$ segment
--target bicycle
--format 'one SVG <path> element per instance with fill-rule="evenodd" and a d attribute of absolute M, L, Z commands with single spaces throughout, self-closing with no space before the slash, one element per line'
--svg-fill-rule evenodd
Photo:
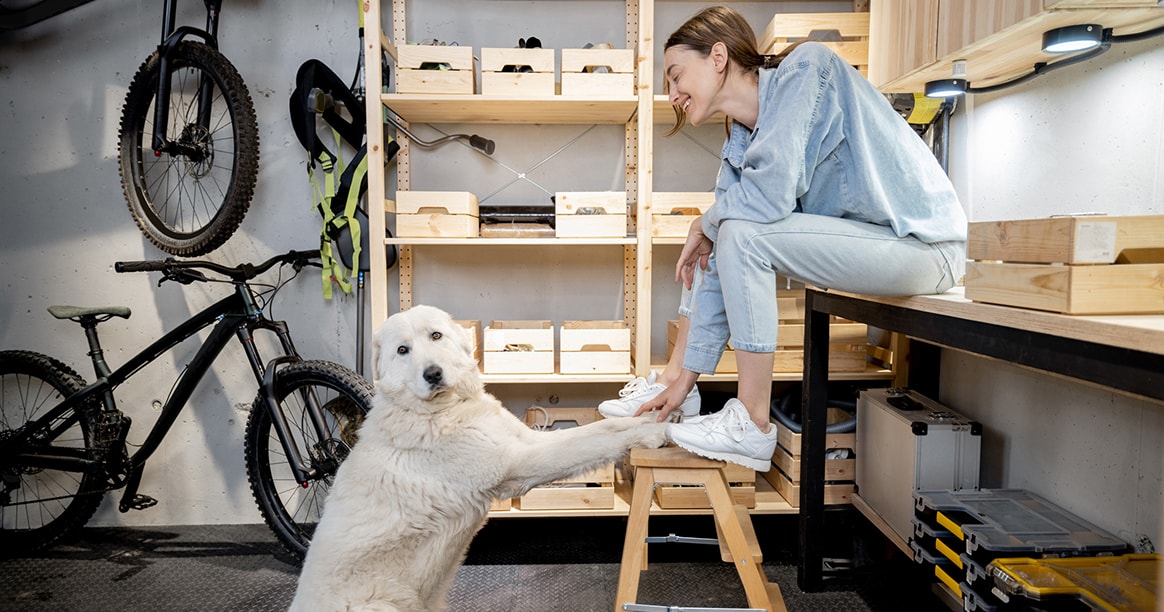
<path fill-rule="evenodd" d="M 126 96 L 119 125 L 119 168 L 123 189 L 132 217 L 150 242 L 171 255 L 198 256 L 218 248 L 237 230 L 251 203 L 258 171 L 259 141 L 256 115 L 250 93 L 235 67 L 218 51 L 218 24 L 222 0 L 204 0 L 207 14 L 205 29 L 176 25 L 176 0 L 167 0 L 163 8 L 161 41 L 156 51 L 141 65 L 132 80 Z"/>
<path fill-rule="evenodd" d="M 300 359 L 285 322 L 269 319 L 265 313 L 276 293 L 307 265 L 318 266 L 319 251 L 291 251 L 258 264 L 229 267 L 205 261 L 144 261 L 115 263 L 116 272 L 163 272 L 160 281 L 232 283 L 234 291 L 169 331 L 114 370 L 106 363 L 96 328 L 112 317 L 129 318 L 128 307 L 84 308 L 52 305 L 51 315 L 79 323 L 84 331 L 97 380 L 90 384 L 62 361 L 31 351 L 0 351 L 0 554 L 14 554 L 44 548 L 81 528 L 93 515 L 106 492 L 124 488 L 118 510 L 151 508 L 157 500 L 137 492 L 148 458 L 157 450 L 210 366 L 234 335 L 242 346 L 259 387 L 246 425 L 244 450 L 250 487 L 264 520 L 292 556 L 303 559 L 333 476 L 357 438 L 358 429 L 371 406 L 374 389 L 367 380 L 338 363 Z M 143 443 L 131 456 L 126 441 L 131 419 L 116 408 L 115 389 L 154 360 L 211 325 L 212 329 L 177 380 Z M 283 353 L 264 363 L 254 341 L 256 329 L 275 334 Z M 263 286 L 253 280 L 276 265 L 291 265 L 296 273 Z M 224 278 L 207 277 L 205 270 Z"/>

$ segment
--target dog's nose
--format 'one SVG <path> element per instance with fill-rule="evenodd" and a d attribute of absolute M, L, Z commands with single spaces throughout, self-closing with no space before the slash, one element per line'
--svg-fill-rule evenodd
<path fill-rule="evenodd" d="M 438 385 L 442 383 L 443 377 L 443 373 L 440 367 L 433 365 L 434 366 L 429 366 L 424 370 L 423 375 L 424 380 L 431 385 Z"/>

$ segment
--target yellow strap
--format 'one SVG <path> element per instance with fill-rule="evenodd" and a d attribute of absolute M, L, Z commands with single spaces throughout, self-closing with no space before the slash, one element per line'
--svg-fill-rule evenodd
<path fill-rule="evenodd" d="M 940 110 L 944 100 L 939 98 L 929 98 L 921 94 L 915 93 L 912 111 L 907 119 L 907 123 L 918 125 L 927 125 L 932 122 L 934 118 Z"/>

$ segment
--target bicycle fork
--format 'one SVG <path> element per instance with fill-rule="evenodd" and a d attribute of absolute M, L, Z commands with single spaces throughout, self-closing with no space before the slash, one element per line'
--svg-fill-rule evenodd
<path fill-rule="evenodd" d="M 299 390 L 316 435 L 321 444 L 315 448 L 300 449 L 282 410 L 274 388 L 277 369 L 281 366 L 301 360 L 292 342 L 288 327 L 284 322 L 263 319 L 253 326 L 274 332 L 282 345 L 284 354 L 271 360 L 264 365 L 255 347 L 251 328 L 239 327 L 238 335 L 258 380 L 265 405 L 288 461 L 289 466 L 297 482 L 306 488 L 312 480 L 316 480 L 333 471 L 342 458 L 336 458 L 331 446 L 322 444 L 331 438 L 321 403 L 312 389 L 308 388 Z M 305 450 L 310 460 L 304 459 Z"/>
<path fill-rule="evenodd" d="M 183 136 L 184 128 L 180 131 L 175 140 L 168 140 L 167 133 L 169 114 L 169 104 L 172 81 L 170 62 L 173 51 L 180 42 L 189 36 L 196 36 L 203 39 L 207 45 L 216 50 L 218 46 L 217 33 L 222 0 L 204 0 L 207 12 L 205 29 L 201 30 L 188 26 L 176 27 L 176 0 L 167 0 L 163 10 L 161 42 L 158 47 L 159 61 L 159 73 L 155 97 L 154 126 L 151 145 L 156 157 L 163 153 L 185 155 L 195 161 L 201 161 L 205 154 L 202 148 L 190 145 Z M 203 133 L 209 133 L 212 102 L 212 84 L 206 73 L 200 74 L 197 122 Z"/>

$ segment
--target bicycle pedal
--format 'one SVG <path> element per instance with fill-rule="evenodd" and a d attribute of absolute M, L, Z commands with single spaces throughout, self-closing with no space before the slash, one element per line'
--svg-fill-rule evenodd
<path fill-rule="evenodd" d="M 141 494 L 136 494 L 128 505 L 128 509 L 140 510 L 144 510 L 157 505 L 158 501 L 150 496 Z"/>

